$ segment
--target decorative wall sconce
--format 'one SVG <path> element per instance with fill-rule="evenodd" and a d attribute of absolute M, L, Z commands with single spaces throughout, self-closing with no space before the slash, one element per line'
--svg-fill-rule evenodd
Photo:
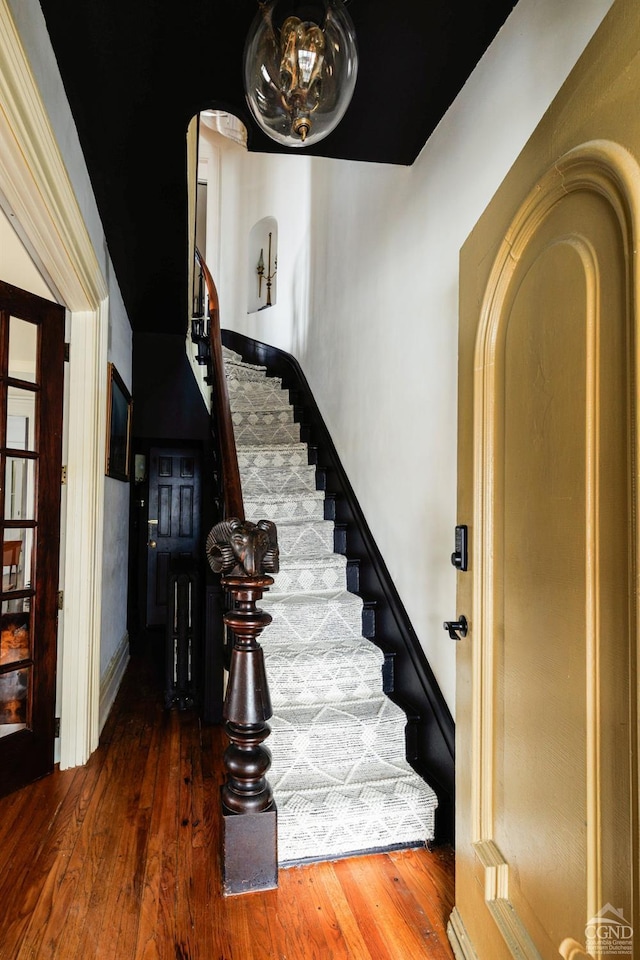
<path fill-rule="evenodd" d="M 263 278 L 266 282 L 267 299 L 265 307 L 272 307 L 271 292 L 272 282 L 277 272 L 277 258 L 275 256 L 273 270 L 272 272 L 272 232 L 269 232 L 268 239 L 268 261 L 266 275 L 263 252 L 263 248 L 261 248 L 260 255 L 257 266 L 257 271 L 259 282 L 259 286 L 258 297 L 261 298 L 262 294 L 262 284 Z"/>
<path fill-rule="evenodd" d="M 350 102 L 356 82 L 358 61 L 354 27 L 342 0 L 259 0 L 259 9 L 248 34 L 244 54 L 244 76 L 246 97 L 254 117 L 261 128 L 271 139 L 288 146 L 301 147 L 317 142 L 327 136 L 341 120 Z"/>

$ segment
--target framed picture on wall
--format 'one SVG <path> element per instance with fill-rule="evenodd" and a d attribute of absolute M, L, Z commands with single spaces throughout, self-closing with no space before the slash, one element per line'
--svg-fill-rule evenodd
<path fill-rule="evenodd" d="M 113 363 L 108 363 L 107 429 L 106 476 L 126 482 L 130 479 L 130 456 L 132 399 L 122 379 Z"/>

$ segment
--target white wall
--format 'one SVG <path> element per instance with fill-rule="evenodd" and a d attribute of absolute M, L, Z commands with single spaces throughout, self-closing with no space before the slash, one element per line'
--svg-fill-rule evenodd
<path fill-rule="evenodd" d="M 103 563 L 100 661 L 100 677 L 104 678 L 113 659 L 121 657 L 125 644 L 128 652 L 127 611 L 130 484 L 106 476 L 104 496 L 104 517 Z M 132 332 L 111 265 L 108 260 L 109 311 L 108 359 L 113 363 L 131 392 L 132 386 Z"/>
<path fill-rule="evenodd" d="M 221 322 L 294 353 L 304 369 L 347 472 L 438 681 L 453 712 L 455 699 L 455 645 L 443 631 L 442 622 L 464 612 L 456 610 L 455 573 L 449 562 L 455 523 L 467 519 L 456 515 L 456 440 L 458 257 L 462 244 L 611 4 L 609 0 L 521 0 L 413 166 L 409 168 L 305 158 L 250 158 L 237 165 L 238 184 L 229 202 L 241 207 L 240 230 L 246 232 L 247 210 L 277 217 L 280 225 L 279 302 L 273 324 L 261 313 L 247 318 L 231 292 L 233 270 L 242 277 L 243 258 L 223 269 L 225 306 Z M 306 246 L 304 199 L 292 209 L 291 198 L 301 196 L 308 176 L 312 230 Z M 231 211 L 226 217 L 225 239 L 234 231 Z M 292 250 L 284 254 L 288 229 Z"/>
<path fill-rule="evenodd" d="M 11 214 L 7 215 L 0 209 L 0 280 L 10 283 L 20 288 L 47 299 L 52 299 L 52 293 L 15 231 L 13 224 L 14 218 Z"/>
<path fill-rule="evenodd" d="M 102 226 L 75 126 L 49 39 L 41 9 L 37 0 L 7 0 L 26 52 L 70 179 L 101 270 L 108 286 L 109 308 L 109 357 L 116 365 L 127 386 L 131 389 L 132 338 L 130 325 L 110 259 Z M 129 498 L 127 484 L 106 477 L 104 493 L 105 530 L 101 621 L 100 670 L 102 676 L 126 638 L 127 563 Z M 71 328 L 72 360 L 74 332 Z M 105 368 L 105 390 L 107 372 Z"/>
<path fill-rule="evenodd" d="M 311 158 L 250 154 L 240 145 L 205 127 L 201 127 L 201 175 L 206 175 L 211 188 L 208 194 L 208 208 L 218 214 L 208 218 L 206 258 L 219 292 L 221 325 L 239 330 L 256 339 L 288 349 L 300 326 L 305 327 L 308 305 L 310 218 L 310 190 Z M 277 302 L 272 308 L 248 314 L 247 264 L 249 256 L 249 236 L 254 224 L 266 217 L 275 217 L 277 221 L 278 245 Z"/>

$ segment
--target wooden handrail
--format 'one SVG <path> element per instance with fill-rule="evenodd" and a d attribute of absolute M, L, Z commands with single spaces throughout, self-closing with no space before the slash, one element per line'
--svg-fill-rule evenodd
<path fill-rule="evenodd" d="M 226 517 L 245 520 L 243 499 L 233 426 L 223 360 L 221 339 L 218 295 L 214 280 L 200 252 L 196 248 L 196 257 L 203 273 L 208 293 L 210 325 L 210 344 L 213 375 L 213 401 L 217 416 L 220 452 L 222 463 L 224 512 Z"/>
<path fill-rule="evenodd" d="M 232 638 L 228 680 L 223 710 L 226 732 L 230 742 L 224 756 L 226 780 L 221 792 L 222 834 L 222 874 L 224 893 L 235 894 L 276 887 L 278 882 L 277 849 L 277 813 L 271 789 L 265 775 L 270 767 L 271 755 L 262 743 L 270 734 L 268 722 L 272 712 L 263 653 L 257 638 L 273 618 L 256 605 L 273 583 L 270 573 L 277 573 L 279 567 L 276 525 L 267 520 L 246 521 L 231 412 L 222 352 L 218 296 L 214 280 L 197 248 L 196 256 L 206 283 L 209 303 L 210 333 L 210 377 L 213 389 L 212 402 L 216 417 L 219 449 L 222 465 L 224 517 L 208 534 L 206 550 L 213 573 L 223 573 L 221 583 L 232 605 L 223 618 Z"/>

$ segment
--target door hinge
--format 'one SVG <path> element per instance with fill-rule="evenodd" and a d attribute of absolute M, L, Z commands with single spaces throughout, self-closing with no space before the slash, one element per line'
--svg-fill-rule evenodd
<path fill-rule="evenodd" d="M 60 736 L 60 717 L 55 717 L 54 720 L 54 738 L 59 738 Z"/>
<path fill-rule="evenodd" d="M 64 591 L 61 590 L 57 592 L 57 609 L 59 610 L 63 610 L 64 600 Z"/>
<path fill-rule="evenodd" d="M 66 486 L 67 482 L 67 467 L 66 465 L 62 465 L 61 470 L 61 484 Z"/>
<path fill-rule="evenodd" d="M 65 342 L 64 345 L 64 361 L 69 363 L 70 359 L 70 342 Z"/>

